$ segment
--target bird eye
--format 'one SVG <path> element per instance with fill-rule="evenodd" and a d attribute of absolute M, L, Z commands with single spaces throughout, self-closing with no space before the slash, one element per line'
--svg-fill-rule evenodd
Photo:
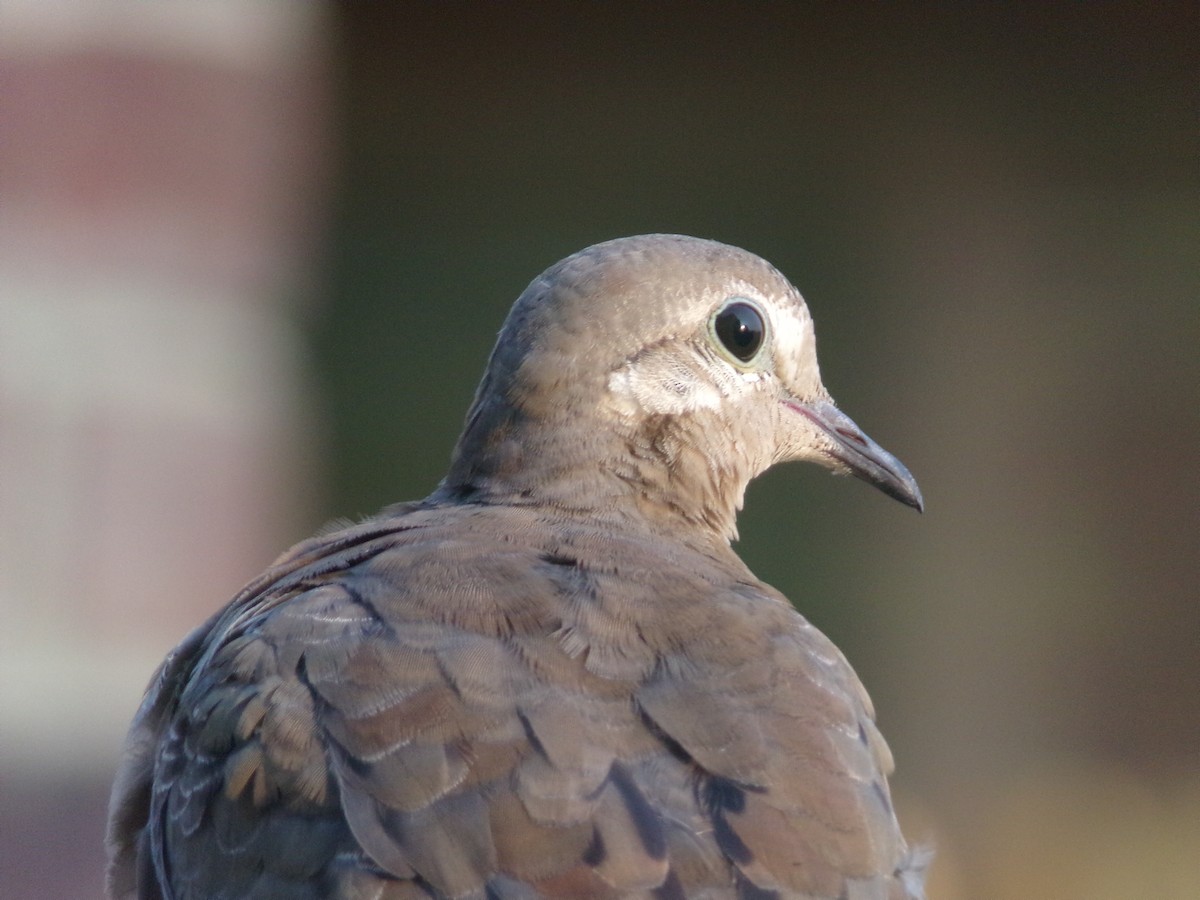
<path fill-rule="evenodd" d="M 766 328 L 762 315 L 753 305 L 742 301 L 735 301 L 729 303 L 716 312 L 712 321 L 713 332 L 720 343 L 735 359 L 743 363 L 748 363 L 753 359 L 763 344 Z"/>

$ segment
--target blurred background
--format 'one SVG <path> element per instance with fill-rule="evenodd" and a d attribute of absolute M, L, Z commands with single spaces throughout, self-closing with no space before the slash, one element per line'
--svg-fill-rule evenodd
<path fill-rule="evenodd" d="M 771 472 L 752 487 L 741 522 L 743 557 L 843 647 L 870 690 L 899 764 L 894 786 L 909 838 L 937 845 L 930 898 L 1193 898 L 1200 878 L 1200 14 L 1194 3 L 697 5 L 325 4 L 207 0 L 203 3 L 7 0 L 0 11 L 0 893 L 10 899 L 101 896 L 105 803 L 125 728 L 160 657 L 284 548 L 334 516 L 356 517 L 426 493 L 437 483 L 501 319 L 526 282 L 555 260 L 596 240 L 646 231 L 688 232 L 744 246 L 775 262 L 805 294 L 817 322 L 824 379 L 843 408 L 919 477 L 929 509 L 921 518 L 864 486 L 798 465 Z"/>

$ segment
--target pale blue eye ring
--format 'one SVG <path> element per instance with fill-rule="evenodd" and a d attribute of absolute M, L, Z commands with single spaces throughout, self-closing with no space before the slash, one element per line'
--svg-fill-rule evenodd
<path fill-rule="evenodd" d="M 712 333 L 723 349 L 741 364 L 748 364 L 756 357 L 765 342 L 767 330 L 765 318 L 757 306 L 743 299 L 735 298 L 716 311 L 711 320 Z"/>

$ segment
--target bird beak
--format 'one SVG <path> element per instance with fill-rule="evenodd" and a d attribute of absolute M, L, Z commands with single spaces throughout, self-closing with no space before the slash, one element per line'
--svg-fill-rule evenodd
<path fill-rule="evenodd" d="M 919 511 L 923 511 L 923 498 L 914 477 L 903 464 L 869 437 L 848 417 L 829 401 L 821 400 L 806 402 L 789 399 L 784 404 L 814 424 L 823 438 L 819 452 L 834 463 L 835 467 L 844 467 L 853 475 L 873 485 L 891 497 Z"/>

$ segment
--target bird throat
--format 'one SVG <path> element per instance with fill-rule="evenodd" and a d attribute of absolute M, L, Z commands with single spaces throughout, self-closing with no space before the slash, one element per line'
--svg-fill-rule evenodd
<path fill-rule="evenodd" d="M 749 451 L 729 453 L 729 440 L 715 414 L 651 415 L 625 419 L 596 415 L 528 416 L 506 404 L 476 405 L 455 450 L 451 468 L 437 495 L 463 502 L 546 506 L 561 513 L 602 520 L 641 519 L 651 530 L 678 533 L 681 520 L 692 527 L 688 531 L 726 543 L 736 538 L 736 518 L 747 484 L 759 469 Z M 709 446 L 719 439 L 724 447 L 720 453 Z"/>

